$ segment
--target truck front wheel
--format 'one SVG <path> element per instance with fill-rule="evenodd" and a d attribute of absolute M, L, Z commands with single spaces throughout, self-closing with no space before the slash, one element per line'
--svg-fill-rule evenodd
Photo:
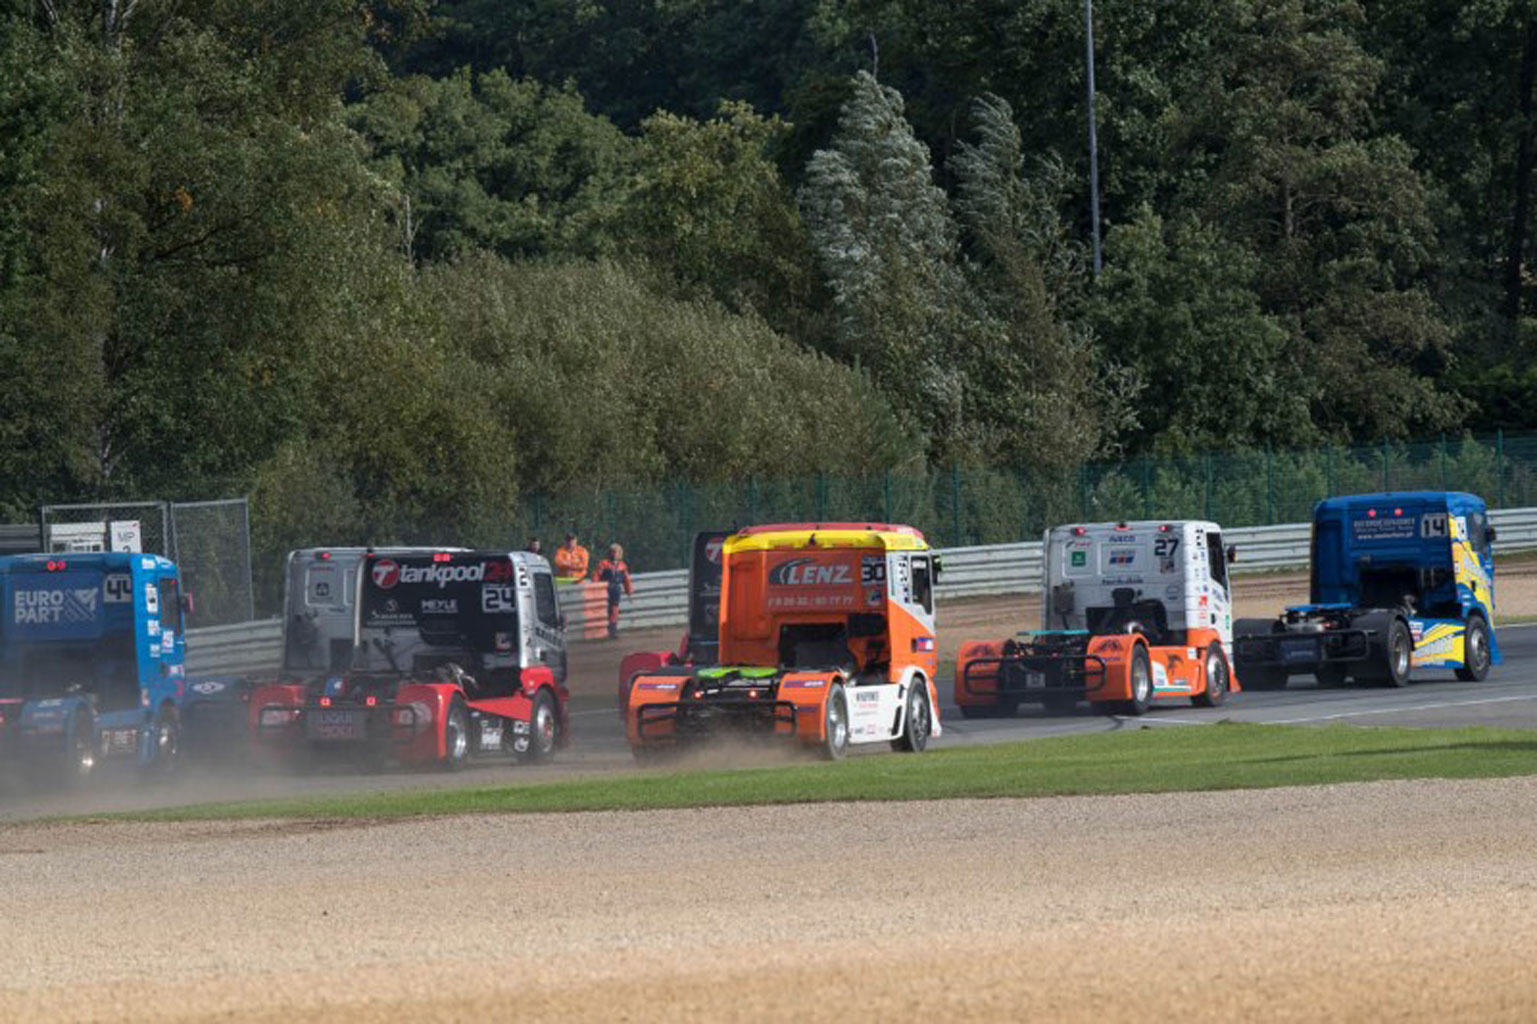
<path fill-rule="evenodd" d="M 1468 621 L 1465 632 L 1464 667 L 1455 670 L 1458 680 L 1480 682 L 1487 678 L 1492 664 L 1489 629 L 1487 623 L 1482 616 L 1474 615 Z"/>

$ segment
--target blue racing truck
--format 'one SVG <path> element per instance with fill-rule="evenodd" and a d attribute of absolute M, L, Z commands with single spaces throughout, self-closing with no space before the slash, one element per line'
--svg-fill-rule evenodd
<path fill-rule="evenodd" d="M 175 564 L 160 556 L 131 553 L 76 553 L 0 556 L 0 757 L 7 766 L 37 783 L 71 784 L 82 781 L 106 761 L 134 764 L 149 774 L 170 775 L 180 761 L 183 705 L 186 692 L 183 625 L 185 605 Z"/>
<path fill-rule="evenodd" d="M 1480 682 L 1501 659 L 1494 632 L 1494 533 L 1484 500 L 1462 492 L 1391 492 L 1324 499 L 1315 508 L 1312 534 L 1310 604 L 1288 607 L 1279 619 L 1241 619 L 1234 626 L 1235 669 L 1245 689 L 1283 689 L 1293 674 L 1313 674 L 1320 685 L 1338 685 L 1346 680 L 1404 687 L 1415 669 L 1453 669 L 1458 679 Z"/>

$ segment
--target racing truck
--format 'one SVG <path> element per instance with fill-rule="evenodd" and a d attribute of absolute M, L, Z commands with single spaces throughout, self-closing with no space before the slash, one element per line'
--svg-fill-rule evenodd
<path fill-rule="evenodd" d="M 1311 542 L 1310 603 L 1286 608 L 1277 619 L 1241 619 L 1236 625 L 1236 666 L 1250 689 L 1284 689 L 1293 675 L 1312 674 L 1321 686 L 1341 685 L 1345 680 L 1395 687 L 1406 686 L 1415 670 L 1450 669 L 1464 681 L 1482 681 L 1501 657 L 1494 631 L 1494 531 L 1483 499 L 1462 492 L 1388 492 L 1326 499 L 1315 506 Z"/>
<path fill-rule="evenodd" d="M 715 664 L 662 666 L 636 675 L 629 691 L 626 733 L 637 760 L 644 763 L 688 745 L 726 734 L 802 744 L 830 759 L 841 759 L 852 745 L 888 742 L 897 749 L 920 753 L 941 732 L 934 683 L 937 666 L 934 590 L 936 566 L 925 537 L 912 527 L 879 523 L 790 523 L 749 527 L 726 538 L 721 547 L 722 569 Z"/>
<path fill-rule="evenodd" d="M 177 566 L 154 554 L 88 553 L 18 555 L 0 558 L 0 758 L 36 783 L 68 785 L 80 783 L 108 763 L 135 765 L 147 775 L 168 776 L 180 765 L 182 747 L 182 711 L 186 690 L 183 614 L 190 603 L 181 591 Z"/>
<path fill-rule="evenodd" d="M 279 753 L 343 751 L 365 766 L 376 767 L 391 759 L 414 767 L 433 764 L 455 771 L 476 755 L 507 751 L 526 762 L 544 760 L 568 740 L 565 640 L 551 569 L 543 557 L 525 552 L 439 551 L 428 553 L 365 553 L 354 578 L 353 646 L 343 669 L 300 681 L 287 680 L 255 689 L 250 700 L 250 727 L 258 747 Z"/>
<path fill-rule="evenodd" d="M 688 627 L 677 650 L 633 652 L 623 657 L 618 678 L 618 708 L 622 719 L 627 713 L 631 683 L 638 674 L 666 666 L 690 665 L 707 667 L 715 664 L 717 656 L 722 571 L 721 550 L 729 531 L 704 531 L 695 535 L 690 558 L 688 600 Z"/>
<path fill-rule="evenodd" d="M 1241 687 L 1229 668 L 1232 627 L 1228 566 L 1235 553 L 1224 546 L 1219 525 L 1202 521 L 1148 521 L 1063 525 L 1046 531 L 1043 542 L 1042 628 L 999 641 L 968 641 L 959 648 L 953 698 L 964 717 L 1012 716 L 1021 704 L 1038 704 L 1052 712 L 1070 711 L 1082 700 L 1100 712 L 1140 715 L 1161 700 L 1186 699 L 1199 706 L 1218 706 Z"/>

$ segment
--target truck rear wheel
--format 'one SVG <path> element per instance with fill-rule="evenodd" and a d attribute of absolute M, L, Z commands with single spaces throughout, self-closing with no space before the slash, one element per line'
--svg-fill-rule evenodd
<path fill-rule="evenodd" d="M 151 760 L 145 764 L 142 770 L 146 777 L 164 781 L 176 775 L 182 761 L 182 734 L 180 718 L 174 707 L 164 706 L 157 713 L 150 730 Z"/>
<path fill-rule="evenodd" d="M 1229 675 L 1228 664 L 1225 653 L 1220 643 L 1213 643 L 1207 650 L 1204 661 L 1204 691 L 1192 698 L 1192 703 L 1197 706 L 1206 707 L 1216 707 L 1224 703 L 1229 691 Z"/>
<path fill-rule="evenodd" d="M 455 697 L 450 703 L 444 723 L 444 756 L 441 765 L 446 771 L 459 771 L 468 763 L 470 746 L 469 722 L 468 713 L 464 704 L 459 698 Z"/>
<path fill-rule="evenodd" d="M 1464 667 L 1455 670 L 1458 680 L 1479 682 L 1487 678 L 1492 664 L 1489 631 L 1487 623 L 1482 616 L 1474 615 L 1468 621 L 1465 632 Z"/>
<path fill-rule="evenodd" d="M 915 679 L 909 688 L 903 734 L 891 744 L 894 750 L 918 753 L 925 751 L 932 729 L 932 716 L 926 680 L 919 678 Z"/>
<path fill-rule="evenodd" d="M 534 699 L 530 715 L 530 731 L 528 745 L 518 756 L 523 763 L 534 763 L 546 760 L 554 753 L 559 740 L 559 720 L 554 699 L 547 689 L 540 689 Z"/>
<path fill-rule="evenodd" d="M 849 744 L 849 719 L 845 689 L 841 683 L 832 683 L 824 711 L 825 736 L 821 744 L 820 752 L 826 760 L 840 760 L 846 755 Z"/>
<path fill-rule="evenodd" d="M 1407 686 L 1410 680 L 1413 642 L 1407 626 L 1401 619 L 1393 618 L 1389 624 L 1381 653 L 1381 663 L 1375 677 L 1380 685 L 1397 688 Z"/>
<path fill-rule="evenodd" d="M 1131 693 L 1131 699 L 1119 703 L 1119 713 L 1139 716 L 1145 713 L 1151 705 L 1153 694 L 1153 681 L 1150 655 L 1146 647 L 1137 642 L 1133 647 L 1129 671 L 1129 686 Z"/>

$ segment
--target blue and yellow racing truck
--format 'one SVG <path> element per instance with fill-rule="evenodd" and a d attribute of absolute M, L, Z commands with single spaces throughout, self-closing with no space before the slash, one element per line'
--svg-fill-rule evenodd
<path fill-rule="evenodd" d="M 150 774 L 170 774 L 178 764 L 182 747 L 182 714 L 187 684 L 184 665 L 183 599 L 176 565 L 163 557 L 131 553 L 76 553 L 0 556 L 0 760 L 35 782 L 65 784 L 82 781 L 105 761 L 134 764 Z"/>
<path fill-rule="evenodd" d="M 1391 492 L 1325 499 L 1315 507 L 1312 537 L 1310 603 L 1287 608 L 1279 620 L 1243 619 L 1234 624 L 1235 667 L 1245 689 L 1280 689 L 1295 674 L 1313 674 L 1321 685 L 1338 685 L 1346 680 L 1403 687 L 1416 670 L 1452 669 L 1460 680 L 1480 681 L 1501 659 L 1494 632 L 1493 545 L 1495 534 L 1483 499 L 1462 492 Z"/>

